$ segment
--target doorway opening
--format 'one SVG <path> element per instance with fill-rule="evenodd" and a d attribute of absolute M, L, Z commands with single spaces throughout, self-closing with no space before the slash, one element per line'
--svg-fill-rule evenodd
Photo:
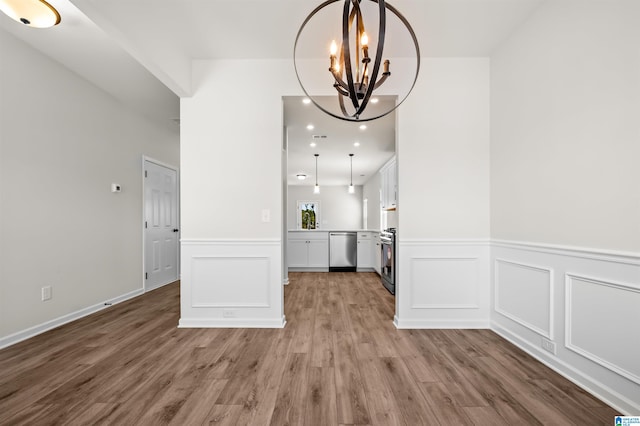
<path fill-rule="evenodd" d="M 174 167 L 143 156 L 143 287 L 146 292 L 176 281 L 179 277 L 179 217 L 178 170 Z"/>
<path fill-rule="evenodd" d="M 364 273 L 369 273 L 368 279 L 380 279 L 379 287 L 385 291 L 380 275 L 381 252 L 378 233 L 395 220 L 388 220 L 389 194 L 393 194 L 393 211 L 389 212 L 393 219 L 397 217 L 396 198 L 397 194 L 396 141 L 396 111 L 379 119 L 363 123 L 339 120 L 324 113 L 300 96 L 283 96 L 283 153 L 282 157 L 283 207 L 282 237 L 283 247 L 283 284 L 290 284 L 292 278 L 308 280 L 311 275 L 329 271 L 329 242 L 323 240 L 322 235 L 336 230 L 345 231 L 361 231 L 363 239 L 358 242 L 358 256 L 360 260 L 357 279 L 364 278 Z M 322 215 L 316 215 L 315 226 L 306 226 L 300 205 L 310 201 L 322 206 Z M 376 104 L 384 109 L 397 102 L 397 96 L 380 96 Z M 335 102 L 335 96 L 326 96 L 326 102 Z M 356 188 L 353 194 L 348 190 L 351 182 Z M 287 288 L 288 294 L 293 294 L 292 289 Z M 291 309 L 290 303 L 284 303 L 287 308 Z M 393 314 L 388 319 L 393 320 Z"/>

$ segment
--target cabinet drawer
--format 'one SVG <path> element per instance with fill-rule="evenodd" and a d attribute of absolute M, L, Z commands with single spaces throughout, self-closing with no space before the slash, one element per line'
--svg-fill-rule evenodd
<path fill-rule="evenodd" d="M 288 232 L 288 240 L 302 240 L 306 241 L 315 240 L 324 240 L 328 241 L 328 232 L 316 231 L 309 231 L 305 232 Z"/>

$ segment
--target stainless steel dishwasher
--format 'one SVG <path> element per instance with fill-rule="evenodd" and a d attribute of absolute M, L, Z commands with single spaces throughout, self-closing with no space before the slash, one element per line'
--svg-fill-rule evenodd
<path fill-rule="evenodd" d="M 329 266 L 329 272 L 335 272 L 341 271 L 346 272 L 355 272 L 357 267 L 357 232 L 329 232 L 329 241 L 330 245 L 329 252 L 330 257 Z"/>

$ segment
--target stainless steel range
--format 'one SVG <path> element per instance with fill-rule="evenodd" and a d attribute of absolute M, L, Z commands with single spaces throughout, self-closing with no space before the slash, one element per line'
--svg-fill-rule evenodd
<path fill-rule="evenodd" d="M 387 290 L 392 294 L 395 295 L 396 280 L 396 269 L 395 264 L 396 250 L 395 246 L 396 234 L 396 228 L 389 228 L 381 232 L 380 236 L 381 248 L 381 273 L 382 283 Z"/>

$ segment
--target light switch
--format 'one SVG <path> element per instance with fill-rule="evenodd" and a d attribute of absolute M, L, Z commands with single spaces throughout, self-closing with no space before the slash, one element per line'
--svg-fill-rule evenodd
<path fill-rule="evenodd" d="M 111 186 L 111 192 L 115 193 L 120 192 L 121 192 L 122 189 L 120 184 L 114 183 L 112 183 Z"/>

